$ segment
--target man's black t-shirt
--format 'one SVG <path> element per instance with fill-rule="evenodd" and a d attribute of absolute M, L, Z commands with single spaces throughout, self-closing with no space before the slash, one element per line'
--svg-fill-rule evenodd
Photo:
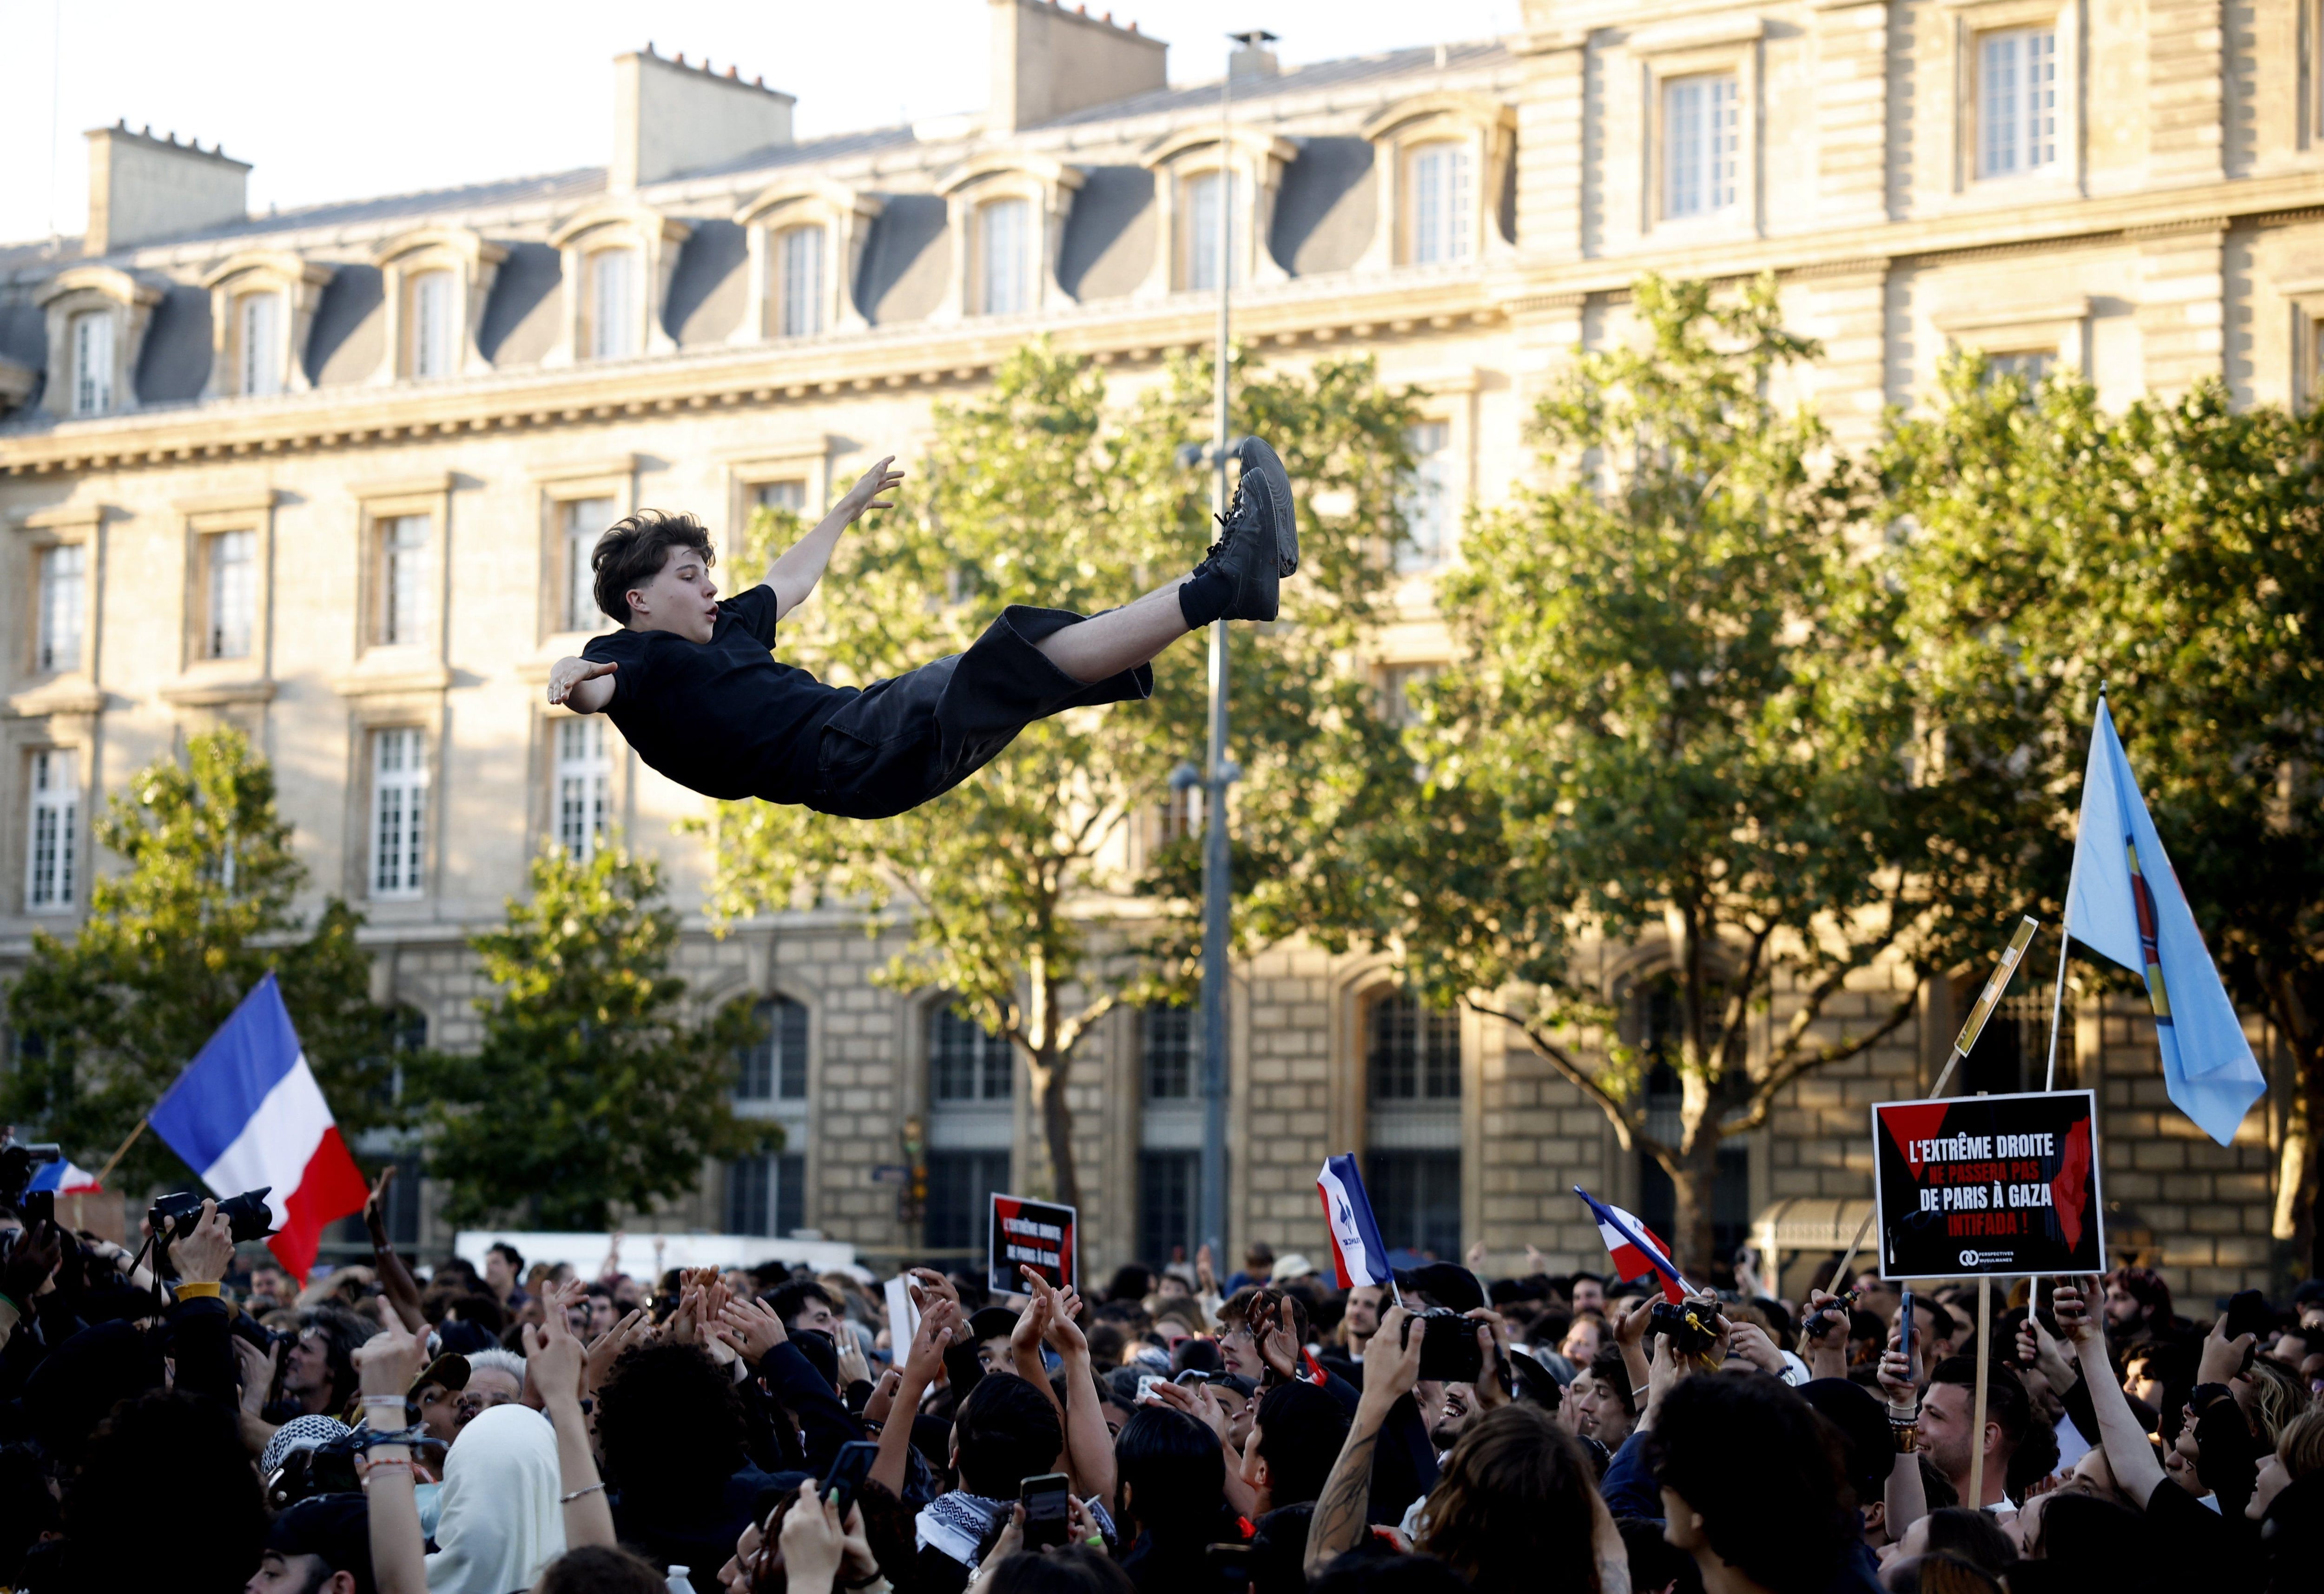
<path fill-rule="evenodd" d="M 646 764 L 684 787 L 715 798 L 799 803 L 811 794 L 817 776 L 817 751 L 823 724 L 853 693 L 824 685 L 805 670 L 777 662 L 772 656 L 778 601 L 770 588 L 761 584 L 722 602 L 710 641 L 700 643 L 664 631 L 621 630 L 592 639 L 581 651 L 586 659 L 614 662 L 613 696 L 604 711 Z"/>

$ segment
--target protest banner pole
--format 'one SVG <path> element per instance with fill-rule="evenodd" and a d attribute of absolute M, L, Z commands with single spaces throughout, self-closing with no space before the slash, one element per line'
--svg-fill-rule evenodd
<path fill-rule="evenodd" d="M 2062 1010 L 2062 995 L 2071 937 L 2070 932 L 2061 927 L 2061 946 L 2054 990 L 2044 1086 L 2044 1092 L 2054 1091 L 2055 1066 Z"/>
<path fill-rule="evenodd" d="M 1971 1510 L 1981 1510 L 1984 1460 L 1984 1434 L 1987 1405 L 1990 1347 L 1990 1314 L 1991 1276 L 1978 1275 L 1978 1347 L 1971 1430 L 1971 1461 L 1968 1506 Z"/>

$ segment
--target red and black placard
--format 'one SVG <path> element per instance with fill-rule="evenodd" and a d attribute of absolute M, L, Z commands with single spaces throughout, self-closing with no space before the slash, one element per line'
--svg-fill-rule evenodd
<path fill-rule="evenodd" d="M 1077 1275 L 1077 1212 L 1074 1207 L 994 1193 L 991 1198 L 988 1255 L 988 1288 L 996 1293 L 1028 1294 L 1019 1266 L 1032 1266 L 1056 1289 L 1075 1285 Z"/>
<path fill-rule="evenodd" d="M 2102 1272 L 2105 1256 L 2093 1092 L 2073 1091 L 1878 1103 L 1872 1108 L 1882 1276 L 1888 1279 Z"/>

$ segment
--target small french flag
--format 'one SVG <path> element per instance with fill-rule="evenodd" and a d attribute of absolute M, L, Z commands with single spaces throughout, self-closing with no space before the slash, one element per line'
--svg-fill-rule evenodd
<path fill-rule="evenodd" d="M 1353 1155 L 1331 1156 L 1319 1175 L 1318 1181 L 1340 1287 L 1370 1286 L 1392 1287 L 1392 1276 L 1383 1242 Z"/>
<path fill-rule="evenodd" d="M 326 1224 L 361 1211 L 369 1191 L 343 1139 L 299 1042 L 273 974 L 266 974 L 190 1063 L 149 1117 L 151 1127 L 220 1198 L 267 1185 L 275 1230 L 267 1244 L 285 1269 L 304 1281 L 311 1267 Z"/>
<path fill-rule="evenodd" d="M 101 1193 L 102 1187 L 95 1176 L 70 1161 L 60 1160 L 41 1166 L 32 1175 L 26 1188 L 32 1191 L 44 1191 L 58 1194 L 71 1195 Z"/>
<path fill-rule="evenodd" d="M 1679 1304 L 1687 1295 L 1699 1293 L 1682 1276 L 1671 1260 L 1667 1246 L 1632 1213 L 1600 1202 L 1578 1185 L 1572 1189 L 1591 1210 L 1603 1241 L 1609 1250 L 1616 1274 L 1623 1279 L 1634 1279 L 1650 1272 L 1658 1276 L 1665 1300 Z"/>

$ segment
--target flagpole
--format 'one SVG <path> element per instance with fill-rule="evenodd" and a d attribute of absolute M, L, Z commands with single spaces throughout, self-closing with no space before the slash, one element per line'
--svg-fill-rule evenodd
<path fill-rule="evenodd" d="M 148 1126 L 148 1119 L 141 1117 L 134 1128 L 96 1177 L 96 1182 L 100 1187 L 111 1175 L 137 1139 Z"/>
<path fill-rule="evenodd" d="M 2062 1011 L 2062 995 L 2071 935 L 2061 925 L 2060 954 L 2054 990 L 2044 1087 L 2045 1092 L 2054 1090 L 2055 1067 Z M 2068 899 L 2070 904 L 2072 883 L 2070 877 Z"/>

